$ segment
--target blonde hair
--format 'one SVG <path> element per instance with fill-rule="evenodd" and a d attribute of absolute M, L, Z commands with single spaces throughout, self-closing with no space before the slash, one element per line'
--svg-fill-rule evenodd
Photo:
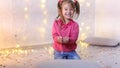
<path fill-rule="evenodd" d="M 79 2 L 75 0 L 76 1 L 68 0 L 61 0 L 63 1 L 59 1 L 57 5 L 58 11 L 58 16 L 56 17 L 58 20 L 59 16 L 64 23 L 65 21 L 65 20 L 62 13 L 62 7 L 63 3 L 68 3 L 75 9 L 75 13 L 74 17 L 75 15 L 77 19 L 80 13 L 80 7 Z"/>

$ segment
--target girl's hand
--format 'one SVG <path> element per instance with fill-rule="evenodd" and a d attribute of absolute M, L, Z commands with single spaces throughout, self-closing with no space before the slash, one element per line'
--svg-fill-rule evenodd
<path fill-rule="evenodd" d="M 62 37 L 60 36 L 58 36 L 57 39 L 59 43 L 62 43 Z"/>
<path fill-rule="evenodd" d="M 69 37 L 64 37 L 63 39 L 63 43 L 68 43 L 69 41 Z"/>

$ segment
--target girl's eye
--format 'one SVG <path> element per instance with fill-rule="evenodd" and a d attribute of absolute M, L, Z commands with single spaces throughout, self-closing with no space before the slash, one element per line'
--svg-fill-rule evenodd
<path fill-rule="evenodd" d="M 69 9 L 72 10 L 74 9 Z"/>
<path fill-rule="evenodd" d="M 66 8 L 65 10 L 67 10 Z"/>
<path fill-rule="evenodd" d="M 73 9 L 69 9 L 71 12 Z M 69 10 L 68 9 L 67 9 L 64 10 Z"/>
<path fill-rule="evenodd" d="M 67 8 L 63 9 L 66 10 L 67 10 Z"/>

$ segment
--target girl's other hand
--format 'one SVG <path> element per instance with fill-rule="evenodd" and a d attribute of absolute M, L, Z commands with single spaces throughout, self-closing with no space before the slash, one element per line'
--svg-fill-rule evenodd
<path fill-rule="evenodd" d="M 63 43 L 68 43 L 69 41 L 69 37 L 64 37 L 63 39 Z"/>
<path fill-rule="evenodd" d="M 62 37 L 60 36 L 57 37 L 59 43 L 62 43 Z"/>

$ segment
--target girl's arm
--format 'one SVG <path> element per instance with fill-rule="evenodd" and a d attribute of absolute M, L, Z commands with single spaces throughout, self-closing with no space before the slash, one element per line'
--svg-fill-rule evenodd
<path fill-rule="evenodd" d="M 69 44 L 75 43 L 78 37 L 79 33 L 79 26 L 80 25 L 76 24 L 75 25 L 71 32 L 71 36 L 69 38 Z"/>
<path fill-rule="evenodd" d="M 53 23 L 52 30 L 52 36 L 54 41 L 60 43 L 62 43 L 62 38 L 59 33 L 57 22 L 56 21 Z"/>

